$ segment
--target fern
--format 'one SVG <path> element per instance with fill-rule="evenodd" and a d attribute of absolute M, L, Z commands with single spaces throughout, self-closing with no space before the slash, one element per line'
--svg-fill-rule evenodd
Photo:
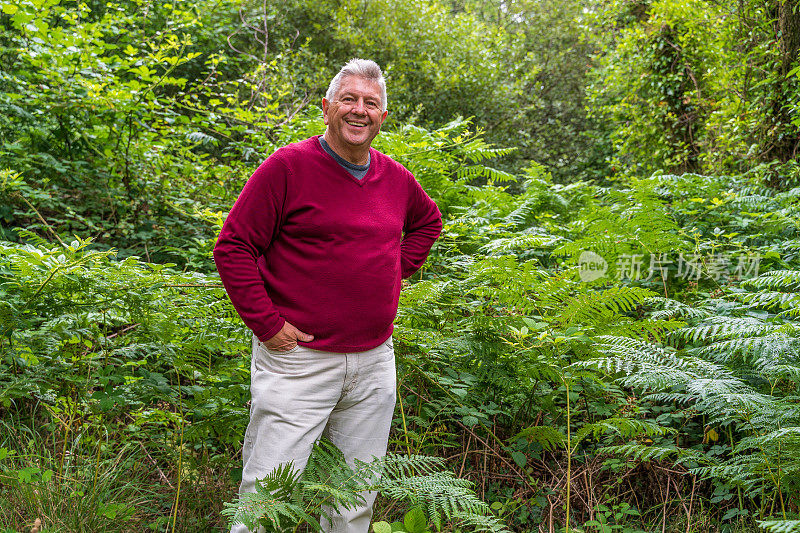
<path fill-rule="evenodd" d="M 576 364 L 576 366 L 593 366 L 613 373 L 622 384 L 651 392 L 647 396 L 651 401 L 684 405 L 703 415 L 707 424 L 734 427 L 743 432 L 729 457 L 711 458 L 696 450 L 692 462 L 701 465 L 690 468 L 692 473 L 706 479 L 714 479 L 740 487 L 747 496 L 770 494 L 772 498 L 798 488 L 800 437 L 797 428 L 800 416 L 795 397 L 788 395 L 780 396 L 759 387 L 765 378 L 777 382 L 783 378 L 795 384 L 800 373 L 796 324 L 785 322 L 785 314 L 750 313 L 749 309 L 774 310 L 793 306 L 796 299 L 797 276 L 792 272 L 763 275 L 742 285 L 755 292 L 733 294 L 736 299 L 749 305 L 745 308 L 733 302 L 709 300 L 702 312 L 687 312 L 685 306 L 660 299 L 650 300 L 667 312 L 654 311 L 656 317 L 671 316 L 676 311 L 699 323 L 672 332 L 670 341 L 677 346 L 688 344 L 686 348 L 676 349 L 621 337 L 601 337 L 594 348 L 601 356 L 595 360 Z M 605 451 L 629 455 L 638 460 L 660 460 L 671 456 L 673 448 L 626 445 L 622 447 L 607 447 Z M 710 314 L 712 309 L 726 314 Z"/>
<path fill-rule="evenodd" d="M 503 238 L 496 238 L 481 247 L 479 251 L 493 255 L 505 255 L 513 252 L 526 250 L 532 248 L 550 247 L 559 239 L 549 236 L 530 234 L 519 234 L 511 237 Z"/>
<path fill-rule="evenodd" d="M 760 290 L 767 289 L 771 290 L 780 289 L 795 291 L 800 290 L 800 271 L 796 270 L 778 270 L 764 273 L 757 277 L 742 281 L 742 287 L 750 289 Z"/>
<path fill-rule="evenodd" d="M 601 291 L 581 293 L 568 303 L 559 317 L 567 324 L 590 322 L 597 321 L 598 317 L 610 317 L 631 311 L 647 299 L 654 295 L 650 290 L 635 287 L 614 287 Z"/>
<path fill-rule="evenodd" d="M 613 456 L 627 457 L 640 462 L 669 460 L 681 465 L 700 464 L 706 463 L 710 461 L 709 457 L 699 450 L 690 449 L 673 446 L 648 445 L 636 443 L 628 443 L 623 445 L 607 446 L 603 447 L 598 450 L 599 453 L 607 454 Z"/>
<path fill-rule="evenodd" d="M 590 204 L 574 229 L 576 237 L 572 242 L 559 246 L 554 253 L 576 257 L 584 251 L 592 251 L 602 254 L 611 265 L 618 254 L 637 251 L 644 254 L 685 249 L 685 244 L 679 236 L 680 232 L 675 220 L 668 214 L 663 202 L 654 191 L 655 182 L 646 180 L 635 181 L 632 188 L 625 190 L 599 190 L 603 205 Z"/>
<path fill-rule="evenodd" d="M 501 533 L 507 533 L 508 530 L 500 518 L 491 515 L 471 513 L 466 511 L 456 510 L 453 514 L 452 518 L 455 523 L 467 527 L 473 531 L 478 532 Z"/>
<path fill-rule="evenodd" d="M 282 465 L 260 481 L 256 492 L 242 495 L 231 503 L 227 503 L 223 513 L 234 523 L 243 523 L 253 530 L 260 524 L 280 528 L 306 522 L 319 530 L 319 523 L 311 515 L 317 512 L 329 513 L 336 508 L 348 508 L 362 501 L 360 491 L 375 490 L 388 497 L 426 509 L 428 517 L 439 530 L 445 521 L 453 521 L 473 530 L 500 533 L 507 531 L 501 522 L 491 515 L 488 505 L 475 496 L 470 481 L 457 478 L 450 472 L 440 470 L 443 462 L 440 458 L 416 455 L 406 456 L 390 454 L 369 462 L 356 461 L 352 467 L 346 463 L 340 451 L 326 440 L 314 445 L 307 467 L 302 474 L 295 472 L 291 464 Z"/>
<path fill-rule="evenodd" d="M 800 352 L 798 352 L 799 339 L 787 336 L 783 331 L 760 336 L 740 336 L 712 343 L 696 351 L 699 355 L 711 358 L 718 362 L 731 364 L 737 361 L 752 365 L 760 372 L 767 374 L 771 373 L 771 370 L 783 367 L 783 363 L 800 363 Z"/>
<path fill-rule="evenodd" d="M 669 433 L 675 433 L 676 431 L 670 428 L 666 428 L 650 421 L 619 417 L 613 417 L 607 419 L 585 425 L 580 428 L 575 436 L 574 446 L 584 439 L 590 437 L 597 439 L 604 434 L 612 433 L 618 435 L 622 438 L 629 439 L 643 435 L 648 437 L 665 435 Z"/>
<path fill-rule="evenodd" d="M 653 340 L 661 342 L 666 340 L 671 332 L 685 326 L 685 322 L 676 320 L 654 320 L 650 319 L 636 320 L 621 318 L 623 317 L 612 316 L 608 322 L 605 333 L 612 336 L 625 336 L 642 340 Z"/>
<path fill-rule="evenodd" d="M 762 520 L 757 522 L 760 527 L 770 533 L 800 533 L 800 520 Z"/>
<path fill-rule="evenodd" d="M 681 302 L 667 298 L 659 297 L 652 297 L 643 302 L 653 307 L 660 308 L 650 313 L 650 317 L 657 320 L 674 318 L 678 317 L 688 319 L 706 318 L 710 316 L 710 312 L 706 310 Z"/>
<path fill-rule="evenodd" d="M 460 168 L 457 172 L 457 177 L 461 179 L 472 179 L 480 177 L 488 178 L 492 181 L 497 182 L 514 182 L 518 179 L 512 174 L 482 165 L 471 165 Z M 492 156 L 496 156 L 498 154 L 491 154 Z"/>
<path fill-rule="evenodd" d="M 291 463 L 287 463 L 278 467 L 256 484 L 256 492 L 241 494 L 232 505 L 226 503 L 221 515 L 229 517 L 229 524 L 244 524 L 253 529 L 257 529 L 258 524 L 265 522 L 275 525 L 276 529 L 280 530 L 293 525 L 298 522 L 307 522 L 318 530 L 322 529 L 317 519 L 305 511 L 305 502 L 298 498 L 300 487 L 300 481 L 301 473 L 296 471 Z"/>
<path fill-rule="evenodd" d="M 515 441 L 521 438 L 525 438 L 530 441 L 539 443 L 545 450 L 552 451 L 558 449 L 563 448 L 566 443 L 566 436 L 563 432 L 556 428 L 551 426 L 532 426 L 522 430 L 510 440 Z"/>
<path fill-rule="evenodd" d="M 672 335 L 688 342 L 709 341 L 728 339 L 735 337 L 763 335 L 775 330 L 776 326 L 766 323 L 757 317 L 735 317 L 715 316 L 701 324 L 676 331 Z"/>
<path fill-rule="evenodd" d="M 754 293 L 746 293 L 739 295 L 740 300 L 756 308 L 760 308 L 772 310 L 791 309 L 797 309 L 800 305 L 800 295 L 789 293 L 762 290 Z"/>
<path fill-rule="evenodd" d="M 461 520 L 466 522 L 470 516 L 486 516 L 491 514 L 488 505 L 477 498 L 471 488 L 472 482 L 457 478 L 450 472 L 438 472 L 421 476 L 410 476 L 406 477 L 381 479 L 379 490 L 387 497 L 402 501 L 408 501 L 414 506 L 419 505 L 424 507 L 432 522 L 436 525 L 437 529 L 441 528 L 443 519 L 452 520 L 459 512 Z"/>

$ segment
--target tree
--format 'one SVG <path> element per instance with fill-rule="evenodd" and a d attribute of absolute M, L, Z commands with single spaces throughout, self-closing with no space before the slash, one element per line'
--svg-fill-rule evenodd
<path fill-rule="evenodd" d="M 775 60 L 774 86 L 770 111 L 766 119 L 769 126 L 770 135 L 764 139 L 764 149 L 762 157 L 767 160 L 775 159 L 785 164 L 796 157 L 800 146 L 800 131 L 792 121 L 795 117 L 800 97 L 800 87 L 791 71 L 798 63 L 798 53 L 800 49 L 800 3 L 796 0 L 775 0 L 769 8 L 773 18 L 774 37 L 778 44 L 779 53 Z M 774 185 L 780 185 L 775 181 L 780 181 L 779 175 L 773 175 L 772 180 Z"/>

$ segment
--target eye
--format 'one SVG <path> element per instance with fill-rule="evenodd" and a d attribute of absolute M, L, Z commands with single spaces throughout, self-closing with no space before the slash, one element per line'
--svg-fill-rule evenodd
<path fill-rule="evenodd" d="M 378 102 L 370 100 L 366 102 L 366 106 L 371 109 L 375 109 L 379 108 Z"/>
<path fill-rule="evenodd" d="M 341 101 L 345 103 L 350 103 L 354 101 L 354 98 L 350 96 L 345 96 L 341 98 Z"/>

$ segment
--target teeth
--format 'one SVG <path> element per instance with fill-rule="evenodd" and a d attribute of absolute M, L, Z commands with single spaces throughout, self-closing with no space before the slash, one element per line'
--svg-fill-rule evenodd
<path fill-rule="evenodd" d="M 351 126 L 362 127 L 366 126 L 366 124 L 364 123 L 360 123 L 348 121 L 344 121 Z"/>

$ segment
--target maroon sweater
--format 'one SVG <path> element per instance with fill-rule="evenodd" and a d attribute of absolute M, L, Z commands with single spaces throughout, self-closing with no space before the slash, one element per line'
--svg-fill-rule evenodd
<path fill-rule="evenodd" d="M 409 277 L 421 267 L 442 227 L 440 211 L 407 169 L 387 156 L 370 148 L 371 161 L 368 173 L 360 180 L 353 177 L 322 149 L 316 136 L 279 149 L 258 168 L 246 184 L 225 221 L 214 250 L 215 263 L 230 299 L 245 323 L 264 342 L 279 332 L 286 320 L 302 331 L 314 335 L 312 342 L 302 344 L 311 348 L 341 353 L 364 351 L 378 346 L 392 334 L 401 286 L 401 278 Z"/>

